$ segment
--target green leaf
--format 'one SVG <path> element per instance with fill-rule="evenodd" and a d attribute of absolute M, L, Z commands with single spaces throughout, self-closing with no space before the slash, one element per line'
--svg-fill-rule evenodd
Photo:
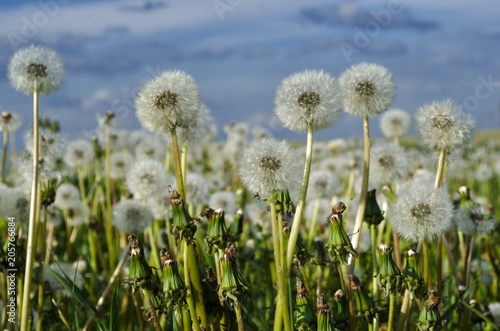
<path fill-rule="evenodd" d="M 84 307 L 92 316 L 98 323 L 99 329 L 104 331 L 108 331 L 108 329 L 102 321 L 102 319 L 100 315 L 93 305 L 86 298 L 86 297 L 74 284 L 66 275 L 62 276 L 51 268 L 46 264 L 42 262 L 45 268 L 51 272 L 54 276 L 65 288 L 67 290 L 72 294 L 74 299 L 76 299 L 79 303 L 83 305 Z"/>
<path fill-rule="evenodd" d="M 494 322 L 487 318 L 483 313 L 476 309 L 471 306 L 465 302 L 462 302 L 460 303 L 481 318 L 488 324 L 495 329 L 495 330 L 500 331 L 500 329 L 496 326 Z"/>
<path fill-rule="evenodd" d="M 118 311 L 118 299 L 120 286 L 119 285 L 120 283 L 118 278 L 115 283 L 115 285 L 112 297 L 110 309 L 110 319 L 109 330 L 111 331 L 115 329 L 116 321 L 117 323 Z"/>

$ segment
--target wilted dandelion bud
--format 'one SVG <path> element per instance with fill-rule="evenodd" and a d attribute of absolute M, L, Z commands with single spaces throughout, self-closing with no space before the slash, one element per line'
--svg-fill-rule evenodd
<path fill-rule="evenodd" d="M 276 192 L 288 190 L 300 181 L 300 174 L 297 154 L 286 141 L 279 141 L 272 139 L 262 139 L 253 141 L 244 149 L 239 164 L 239 172 L 243 183 L 248 190 L 253 193 L 257 192 L 266 195 Z"/>
<path fill-rule="evenodd" d="M 429 291 L 428 297 L 420 314 L 417 324 L 418 330 L 422 331 L 427 330 L 438 331 L 442 329 L 442 325 L 446 322 L 442 320 L 439 309 L 439 306 L 441 302 L 441 298 L 437 296 L 437 291 Z"/>
<path fill-rule="evenodd" d="M 340 289 L 335 292 L 334 297 L 334 301 L 336 302 L 337 308 L 333 313 L 332 317 L 333 317 L 334 324 L 337 329 L 345 329 L 349 322 L 349 312 L 347 296 L 345 291 Z"/>
<path fill-rule="evenodd" d="M 219 290 L 223 300 L 227 300 L 230 299 L 236 305 L 241 305 L 241 302 L 248 292 L 249 288 L 239 272 L 236 262 L 237 253 L 237 249 L 234 243 L 228 243 L 221 258 L 220 258 L 222 269 L 222 278 Z"/>
<path fill-rule="evenodd" d="M 296 288 L 297 286 L 296 305 L 297 309 L 294 311 L 294 325 L 297 330 L 306 331 L 315 330 L 316 322 L 316 315 L 309 301 L 309 294 L 306 290 L 305 286 L 301 279 L 297 277 Z"/>
<path fill-rule="evenodd" d="M 159 76 L 149 81 L 139 93 L 139 97 L 136 100 L 136 115 L 144 128 L 154 132 L 161 133 L 170 132 L 174 127 L 188 125 L 193 121 L 197 114 L 200 104 L 200 98 L 198 86 L 192 77 L 182 71 L 176 70 L 164 72 Z"/>
<path fill-rule="evenodd" d="M 379 253 L 380 263 L 378 277 L 379 283 L 384 290 L 386 297 L 389 293 L 393 294 L 400 290 L 403 280 L 401 272 L 392 258 L 392 254 L 393 248 L 388 246 L 384 244 L 382 244 L 377 247 Z"/>
<path fill-rule="evenodd" d="M 371 226 L 378 226 L 384 219 L 383 212 L 381 211 L 376 198 L 376 190 L 374 189 L 367 192 L 366 205 L 364 213 L 364 218 L 362 219 Z"/>
<path fill-rule="evenodd" d="M 462 112 L 461 106 L 450 99 L 446 99 L 442 101 L 435 101 L 431 104 L 426 104 L 419 109 L 416 115 L 416 121 L 422 142 L 432 149 L 446 149 L 448 151 L 463 145 L 469 140 L 474 125 L 474 121 L 469 115 Z"/>
<path fill-rule="evenodd" d="M 36 90 L 41 93 L 47 95 L 57 90 L 63 81 L 65 74 L 62 60 L 59 57 L 55 52 L 47 48 L 33 45 L 24 49 L 17 51 L 11 59 L 8 68 L 8 76 L 12 85 L 16 90 L 24 92 L 26 94 L 32 94 Z"/>
<path fill-rule="evenodd" d="M 396 87 L 392 79 L 392 75 L 385 67 L 375 64 L 363 62 L 352 66 L 343 73 L 339 78 L 344 108 L 346 112 L 365 117 L 372 117 L 386 111 L 394 99 Z"/>
<path fill-rule="evenodd" d="M 129 278 L 127 282 L 134 284 L 133 291 L 134 293 L 136 289 L 138 281 L 141 288 L 147 285 L 148 281 L 150 281 L 152 276 L 152 272 L 151 268 L 146 261 L 144 254 L 144 249 L 142 244 L 135 235 L 130 235 L 128 238 L 130 245 L 129 251 L 130 259 Z"/>
<path fill-rule="evenodd" d="M 380 126 L 381 130 L 386 137 L 394 138 L 395 137 L 399 138 L 404 136 L 408 131 L 410 127 L 411 118 L 409 114 L 405 111 L 400 109 L 390 109 L 381 116 L 380 121 Z"/>
<path fill-rule="evenodd" d="M 168 188 L 170 196 L 170 200 L 172 205 L 172 212 L 173 216 L 172 231 L 176 239 L 177 246 L 181 240 L 185 240 L 187 243 L 191 243 L 197 228 L 187 210 L 183 202 L 175 188 L 169 185 Z"/>
<path fill-rule="evenodd" d="M 349 254 L 352 254 L 355 258 L 359 255 L 353 248 L 349 238 L 346 233 L 343 226 L 343 219 L 342 214 L 346 208 L 343 202 L 338 202 L 332 209 L 332 213 L 327 220 L 330 226 L 330 230 L 328 242 L 325 246 L 331 258 L 334 263 L 338 264 L 342 263 L 346 261 Z"/>
<path fill-rule="evenodd" d="M 332 126 L 341 114 L 338 84 L 329 74 L 323 71 L 311 70 L 295 73 L 284 79 L 276 90 L 275 103 L 275 113 L 289 130 L 299 132 L 305 132 L 310 123 L 316 131 Z"/>
<path fill-rule="evenodd" d="M 160 252 L 160 258 L 161 264 L 163 268 L 163 291 L 167 308 L 174 308 L 178 306 L 183 304 L 186 294 L 186 288 L 179 274 L 177 265 L 177 261 L 173 259 L 168 249 L 164 247 Z"/>
<path fill-rule="evenodd" d="M 333 331 L 332 313 L 327 302 L 326 296 L 324 294 L 320 294 L 317 299 L 317 307 L 316 311 L 317 321 L 317 331 Z"/>
<path fill-rule="evenodd" d="M 415 179 L 401 186 L 397 198 L 390 211 L 390 220 L 395 231 L 403 238 L 415 242 L 426 239 L 430 240 L 442 234 L 450 228 L 452 224 L 452 212 L 453 208 L 448 194 L 444 188 L 435 189 L 429 181 L 423 181 Z"/>
<path fill-rule="evenodd" d="M 418 253 L 413 251 L 414 250 L 410 250 L 406 252 L 407 261 L 406 266 L 403 272 L 404 281 L 403 285 L 403 289 L 419 294 L 419 292 L 423 290 L 425 285 L 423 279 L 422 275 L 418 266 Z"/>
<path fill-rule="evenodd" d="M 222 250 L 226 247 L 227 240 L 229 232 L 225 224 L 225 211 L 221 209 L 214 210 L 209 208 L 205 208 L 207 209 L 203 210 L 201 216 L 206 216 L 208 220 L 208 229 L 204 240 L 207 254 L 211 255 L 219 249 Z"/>
<path fill-rule="evenodd" d="M 354 297 L 357 316 L 362 317 L 369 323 L 371 323 L 375 314 L 376 314 L 375 303 L 372 298 L 369 297 L 367 293 L 363 290 L 362 285 L 359 279 L 354 275 L 350 275 L 350 280 L 351 288 L 353 292 L 353 297 Z"/>

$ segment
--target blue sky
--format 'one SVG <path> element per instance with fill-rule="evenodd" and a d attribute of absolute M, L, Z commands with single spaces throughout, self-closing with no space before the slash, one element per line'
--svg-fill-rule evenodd
<path fill-rule="evenodd" d="M 392 106 L 415 113 L 418 107 L 435 99 L 452 98 L 476 119 L 478 128 L 498 128 L 500 123 L 500 27 L 498 20 L 500 9 L 496 0 L 458 1 L 359 0 L 347 2 L 316 0 L 191 0 L 151 1 L 129 0 L 111 1 L 52 0 L 28 1 L 0 1 L 0 110 L 18 111 L 24 118 L 23 130 L 31 123 L 32 99 L 13 89 L 6 76 L 6 69 L 10 58 L 16 50 L 34 44 L 46 46 L 58 52 L 64 61 L 67 74 L 64 84 L 59 91 L 40 100 L 41 114 L 59 118 L 63 129 L 72 138 L 88 137 L 96 125 L 96 113 L 104 114 L 109 109 L 114 110 L 123 121 L 123 129 L 139 129 L 140 125 L 134 114 L 134 100 L 143 83 L 163 70 L 181 69 L 193 76 L 199 84 L 203 101 L 210 108 L 223 138 L 222 127 L 232 121 L 243 121 L 271 129 L 278 138 L 302 139 L 304 135 L 293 133 L 283 128 L 273 113 L 275 89 L 282 79 L 294 72 L 306 69 L 324 69 L 336 77 L 353 64 L 364 61 L 382 64 L 393 73 L 398 95 Z M 344 113 L 335 126 L 316 133 L 319 139 L 347 138 L 361 135 L 362 119 Z M 372 136 L 381 136 L 378 125 L 379 117 L 372 120 Z"/>

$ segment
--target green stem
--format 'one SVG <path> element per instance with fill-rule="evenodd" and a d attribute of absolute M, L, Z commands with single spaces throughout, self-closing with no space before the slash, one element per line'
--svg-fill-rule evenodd
<path fill-rule="evenodd" d="M 441 296 L 442 286 L 442 257 L 443 235 L 438 236 L 437 249 L 437 288 L 438 296 Z M 445 162 L 446 152 L 443 147 L 440 152 L 437 171 L 434 186 L 437 190 L 442 184 L 443 174 Z"/>
<path fill-rule="evenodd" d="M 186 181 L 187 165 L 187 149 L 188 147 L 186 143 L 186 138 L 185 138 L 181 148 L 181 165 L 183 180 L 184 188 L 185 186 Z"/>
<path fill-rule="evenodd" d="M 39 91 L 35 88 L 33 102 L 33 140 L 34 144 L 33 151 L 33 174 L 31 191 L 30 212 L 29 218 L 28 241 L 26 250 L 27 252 L 25 270 L 24 286 L 22 302 L 21 331 L 27 331 L 29 323 L 28 319 L 29 315 L 31 282 L 33 278 L 33 274 L 32 273 L 36 247 L 34 245 L 36 233 L 35 234 L 36 224 L 37 195 L 38 175 L 38 157 L 39 135 L 39 127 L 38 104 Z"/>
<path fill-rule="evenodd" d="M 186 245 L 189 271 L 193 296 L 197 313 L 201 320 L 201 326 L 207 330 L 208 328 L 208 318 L 206 312 L 204 300 L 203 295 L 203 289 L 198 269 L 198 265 L 194 249 L 194 245 Z"/>
<path fill-rule="evenodd" d="M 307 241 L 307 246 L 306 246 L 308 250 L 311 250 L 313 242 L 315 232 L 315 228 L 319 211 L 320 201 L 320 197 L 318 197 L 315 202 L 314 212 L 313 213 L 313 217 L 311 221 L 308 238 Z"/>
<path fill-rule="evenodd" d="M 313 135 L 313 129 L 312 124 L 309 123 L 307 133 L 306 156 L 304 169 L 300 191 L 290 235 L 287 250 L 287 270 L 289 271 L 291 267 L 296 243 L 298 238 L 299 230 L 306 199 L 308 186 L 311 167 L 312 157 Z M 289 278 L 289 272 L 285 275 L 285 279 Z"/>
<path fill-rule="evenodd" d="M 379 288 L 377 282 L 377 277 L 376 279 L 378 269 L 377 260 L 376 246 L 377 246 L 375 241 L 376 239 L 376 229 L 374 225 L 371 225 L 370 228 L 372 244 L 371 246 L 372 260 L 372 265 L 373 287 L 372 292 L 373 296 L 373 300 L 376 301 L 378 298 L 378 290 Z M 373 318 L 373 328 L 374 330 L 378 330 L 378 324 L 379 322 L 375 315 Z"/>
<path fill-rule="evenodd" d="M 108 247 L 109 259 L 109 270 L 112 270 L 116 263 L 115 248 L 114 232 L 114 228 L 112 224 L 112 208 L 111 191 L 110 168 L 110 154 L 111 146 L 110 129 L 109 125 L 106 125 L 105 130 L 106 137 L 105 160 L 106 168 L 105 178 L 106 194 L 106 216 L 107 226 L 105 227 L 106 233 L 106 239 Z"/>
<path fill-rule="evenodd" d="M 181 163 L 177 136 L 175 126 L 171 131 L 172 145 L 173 149 L 174 165 L 177 184 L 177 189 L 180 196 L 184 201 L 185 205 L 187 202 L 185 192 L 185 187 L 184 183 Z"/>
<path fill-rule="evenodd" d="M 359 203 L 356 216 L 353 230 L 354 232 L 352 239 L 352 245 L 354 250 L 357 249 L 359 244 L 361 231 L 361 225 L 363 220 L 366 204 L 366 200 L 369 178 L 370 152 L 369 120 L 366 115 L 363 122 L 364 134 L 364 157 L 361 189 L 359 199 Z M 352 256 L 350 256 L 348 261 L 349 265 L 349 270 L 351 274 L 354 269 L 354 263 L 352 260 Z"/>
<path fill-rule="evenodd" d="M 278 294 L 281 312 L 284 321 L 285 331 L 291 331 L 290 319 L 286 296 L 286 288 L 284 284 L 283 270 L 281 266 L 280 259 L 280 250 L 278 234 L 278 229 L 276 209 L 275 201 L 271 201 L 271 215 L 272 221 L 271 225 L 272 229 L 274 254 L 275 260 L 276 276 L 278 284 Z"/>
<path fill-rule="evenodd" d="M 242 316 L 240 303 L 236 303 L 238 304 L 235 304 L 235 310 L 237 318 L 238 331 L 244 331 L 245 329 L 243 324 L 243 320 Z"/>
<path fill-rule="evenodd" d="M 152 317 L 154 326 L 157 331 L 162 331 L 162 329 L 159 320 L 152 302 L 150 297 L 147 293 L 146 296 L 149 309 L 149 311 Z"/>
<path fill-rule="evenodd" d="M 1 173 L 0 182 L 1 183 L 4 181 L 5 177 L 6 164 L 7 150 L 8 132 L 6 129 L 4 130 L 3 145 L 2 164 L 2 169 Z"/>
<path fill-rule="evenodd" d="M 401 311 L 398 322 L 396 331 L 402 331 L 404 327 L 409 311 L 411 312 L 410 303 L 410 294 L 411 296 L 410 290 L 406 289 L 404 294 L 403 303 L 402 301 Z"/>
<path fill-rule="evenodd" d="M 395 294 L 391 292 L 390 297 L 389 315 L 388 320 L 388 326 L 387 330 L 390 331 L 394 330 L 393 329 L 394 310 L 395 302 Z"/>
<path fill-rule="evenodd" d="M 187 255 L 189 245 L 183 240 L 184 246 L 184 280 L 187 287 L 188 285 L 188 289 L 186 297 L 192 322 L 196 331 L 201 331 L 197 315 L 193 297 L 193 291 L 190 285 L 190 277 L 188 261 L 188 253 Z"/>
<path fill-rule="evenodd" d="M 341 276 L 344 280 L 345 290 L 348 302 L 349 312 L 349 329 L 351 330 L 355 330 L 356 323 L 355 318 L 355 308 L 353 296 L 351 287 L 349 279 L 349 276 L 346 264 L 342 262 L 341 266 L 342 272 Z"/>

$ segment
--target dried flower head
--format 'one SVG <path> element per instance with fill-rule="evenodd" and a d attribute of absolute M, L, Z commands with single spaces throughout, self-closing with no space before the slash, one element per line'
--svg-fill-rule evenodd
<path fill-rule="evenodd" d="M 474 127 L 474 122 L 470 115 L 463 113 L 460 105 L 456 104 L 452 99 L 445 99 L 442 101 L 434 101 L 433 103 L 422 106 L 418 111 L 415 118 L 417 123 L 419 133 L 423 143 L 433 149 L 445 149 L 450 150 L 461 146 L 469 140 L 472 128 Z"/>
<path fill-rule="evenodd" d="M 276 90 L 275 103 L 275 112 L 285 126 L 291 130 L 298 132 L 302 132 L 306 131 L 309 124 L 312 124 L 314 130 L 320 130 L 333 125 L 341 113 L 338 84 L 335 79 L 323 71 L 313 70 L 306 70 L 304 71 L 295 73 L 284 79 Z"/>
<path fill-rule="evenodd" d="M 376 64 L 363 62 L 352 66 L 343 73 L 339 79 L 344 107 L 346 112 L 365 117 L 372 117 L 385 111 L 390 105 L 395 97 L 395 91 L 396 87 L 393 81 L 391 73 L 384 67 Z"/>
<path fill-rule="evenodd" d="M 405 135 L 408 131 L 410 127 L 411 118 L 409 114 L 405 111 L 400 109 L 390 109 L 381 116 L 380 121 L 380 127 L 383 133 L 387 137 L 401 137 Z"/>
<path fill-rule="evenodd" d="M 143 127 L 151 131 L 159 133 L 170 132 L 174 127 L 187 125 L 193 121 L 197 114 L 200 104 L 200 98 L 198 86 L 192 77 L 182 71 L 175 70 L 164 72 L 159 76 L 148 82 L 140 92 L 136 102 L 136 114 Z"/>
<path fill-rule="evenodd" d="M 239 171 L 243 183 L 250 192 L 256 192 L 264 194 L 268 194 L 279 191 L 284 191 L 300 181 L 298 178 L 298 158 L 295 152 L 286 141 L 279 141 L 272 139 L 253 140 L 243 152 L 239 164 Z"/>
<path fill-rule="evenodd" d="M 92 145 L 90 142 L 83 140 L 77 140 L 69 143 L 66 148 L 66 151 L 63 157 L 66 164 L 70 167 L 75 167 L 84 166 L 91 162 L 94 157 L 94 153 Z"/>
<path fill-rule="evenodd" d="M 435 189 L 430 181 L 412 180 L 401 187 L 396 200 L 389 212 L 390 216 L 389 218 L 395 231 L 403 238 L 414 242 L 425 239 L 430 240 L 442 234 L 452 226 L 452 212 L 453 208 L 449 195 L 443 187 Z"/>
<path fill-rule="evenodd" d="M 65 74 L 62 60 L 59 57 L 55 52 L 47 48 L 32 45 L 32 46 L 17 51 L 11 59 L 8 68 L 8 76 L 12 85 L 16 90 L 21 91 L 27 94 L 32 94 L 37 90 L 41 93 L 47 95 L 57 90 L 63 81 Z"/>
<path fill-rule="evenodd" d="M 128 200 L 121 200 L 113 209 L 113 225 L 125 233 L 138 233 L 143 232 L 146 227 L 153 221 L 153 215 L 150 207 L 136 200 L 126 199 Z"/>

